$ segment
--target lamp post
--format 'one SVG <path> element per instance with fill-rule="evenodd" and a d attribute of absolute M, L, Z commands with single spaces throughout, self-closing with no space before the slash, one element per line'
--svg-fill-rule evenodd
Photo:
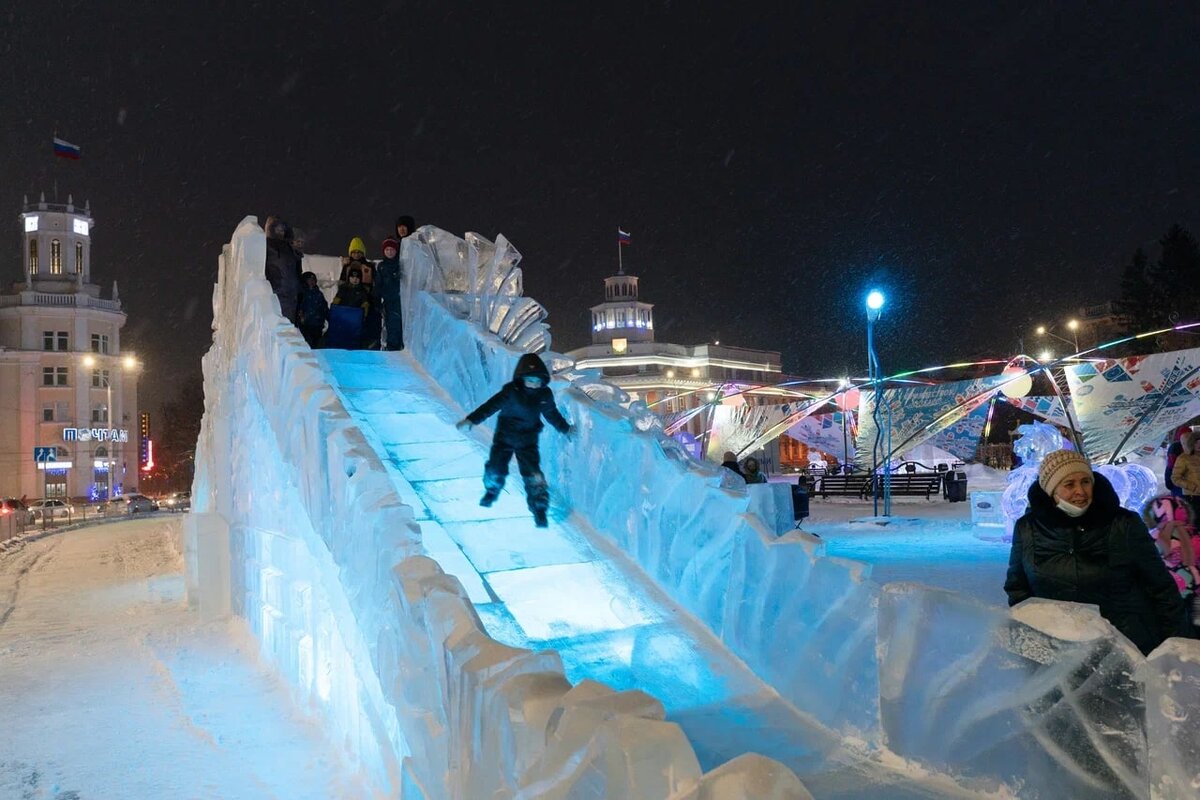
<path fill-rule="evenodd" d="M 847 473 L 847 466 L 850 459 L 849 458 L 847 428 L 847 415 L 846 394 L 851 384 L 848 378 L 839 379 L 839 390 L 843 393 L 839 395 L 839 400 L 838 404 L 840 408 L 842 418 L 843 450 L 841 470 L 843 473 Z"/>
<path fill-rule="evenodd" d="M 1052 332 L 1047 326 L 1040 325 L 1035 329 L 1038 336 L 1050 336 L 1074 347 L 1074 353 L 1080 352 L 1077 334 L 1079 324 L 1077 320 L 1071 319 L 1066 323 L 1066 327 L 1071 333 L 1072 338 L 1068 339 Z"/>
<path fill-rule="evenodd" d="M 884 295 L 878 290 L 873 290 L 866 296 L 868 368 L 868 377 L 874 389 L 875 398 L 872 412 L 875 423 L 875 439 L 872 450 L 872 482 L 879 481 L 881 491 L 873 490 L 873 516 L 879 516 L 879 495 L 883 494 L 884 504 L 883 516 L 890 516 L 890 473 L 885 462 L 881 479 L 878 473 L 881 438 L 886 459 L 890 454 L 890 409 L 885 409 L 887 429 L 885 435 L 880 417 L 883 400 L 882 375 L 874 345 L 873 330 L 875 322 L 880 318 L 885 299 Z"/>

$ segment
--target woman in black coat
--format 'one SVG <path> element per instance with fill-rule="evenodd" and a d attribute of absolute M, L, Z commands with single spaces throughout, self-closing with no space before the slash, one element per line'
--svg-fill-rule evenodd
<path fill-rule="evenodd" d="M 1029 488 L 1030 510 L 1016 522 L 1005 589 L 1011 606 L 1032 597 L 1099 605 L 1100 613 L 1147 655 L 1169 636 L 1190 637 L 1179 592 L 1166 569 L 1140 516 L 1120 506 L 1115 490 L 1104 476 L 1093 472 L 1087 459 L 1076 451 L 1062 450 L 1047 454 L 1039 470 L 1039 480 Z"/>

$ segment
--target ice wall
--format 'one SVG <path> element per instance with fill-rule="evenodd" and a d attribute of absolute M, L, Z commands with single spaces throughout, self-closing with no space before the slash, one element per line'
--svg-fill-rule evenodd
<path fill-rule="evenodd" d="M 487 636 L 461 585 L 425 555 L 411 509 L 400 501 L 379 461 L 338 400 L 299 333 L 283 319 L 262 273 L 266 240 L 253 217 L 245 219 L 222 254 L 214 297 L 214 344 L 204 360 L 205 414 L 197 450 L 193 508 L 185 529 L 189 597 L 202 612 L 217 615 L 230 611 L 245 617 L 261 641 L 263 654 L 287 678 L 301 703 L 319 716 L 331 737 L 381 794 L 410 798 L 749 797 L 761 786 L 767 797 L 801 798 L 806 795 L 793 774 L 769 759 L 741 758 L 702 776 L 694 751 L 677 725 L 665 721 L 661 703 L 639 691 L 616 692 L 592 681 L 569 685 L 557 654 L 506 647 Z M 522 345 L 545 344 L 536 310 L 523 302 L 520 320 L 502 303 L 482 312 L 490 330 Z M 445 276 L 428 271 L 410 278 L 410 306 L 423 287 L 436 288 Z M 502 273 L 496 292 L 520 290 L 511 268 Z M 493 256 L 492 264 L 516 266 L 510 256 Z"/>
<path fill-rule="evenodd" d="M 1011 612 L 947 592 L 914 585 L 878 587 L 863 564 L 825 556 L 819 540 L 798 531 L 776 539 L 767 524 L 749 511 L 749 495 L 720 468 L 695 462 L 661 432 L 653 416 L 614 387 L 573 371 L 561 356 L 543 355 L 563 370 L 553 384 L 561 405 L 580 433 L 572 442 L 553 435 L 542 438 L 543 463 L 557 507 L 567 506 L 625 552 L 785 698 L 832 729 L 925 766 L 957 774 L 974 787 L 1030 797 L 1146 797 L 1150 775 L 1170 772 L 1174 749 L 1146 749 L 1145 683 L 1136 677 L 1143 660 L 1129 642 L 1095 614 L 1072 604 L 1032 601 Z M 476 306 L 470 277 L 456 281 L 463 296 L 419 293 L 411 297 L 405 342 L 436 380 L 467 410 L 484 400 L 508 379 L 522 350 L 481 332 L 466 310 Z M 414 280 L 431 286 L 445 259 L 420 242 L 406 243 L 405 260 Z M 1200 671 L 1194 661 L 1184 663 L 1176 689 L 1200 684 Z M 442 252 L 461 253 L 447 233 L 436 232 Z"/>

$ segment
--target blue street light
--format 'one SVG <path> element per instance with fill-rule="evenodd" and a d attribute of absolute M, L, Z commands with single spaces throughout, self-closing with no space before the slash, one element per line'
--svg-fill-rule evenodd
<path fill-rule="evenodd" d="M 886 463 L 881 480 L 878 473 L 880 448 L 882 444 L 885 457 L 890 459 L 891 437 L 891 422 L 890 407 L 882 410 L 887 420 L 880 419 L 883 400 L 882 373 L 874 346 L 873 325 L 880 318 L 885 299 L 883 293 L 877 290 L 871 290 L 866 297 L 867 323 L 868 373 L 874 391 L 875 400 L 872 414 L 875 424 L 875 438 L 872 449 L 872 482 L 873 512 L 875 516 L 879 516 L 879 495 L 883 494 L 884 504 L 884 516 L 890 516 L 890 492 L 891 486 L 890 475 Z"/>

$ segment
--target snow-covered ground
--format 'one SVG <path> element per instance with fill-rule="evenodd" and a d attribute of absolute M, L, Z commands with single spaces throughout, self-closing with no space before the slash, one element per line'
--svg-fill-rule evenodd
<path fill-rule="evenodd" d="M 950 589 L 993 604 L 1008 605 L 1003 587 L 1010 547 L 1008 543 L 999 540 L 1004 532 L 1002 528 L 972 525 L 970 502 L 949 503 L 939 497 L 928 501 L 921 498 L 893 498 L 892 518 L 885 520 L 874 518 L 872 502 L 834 498 L 813 500 L 810 505 L 811 516 L 805 520 L 803 528 L 825 539 L 828 555 L 848 558 L 872 564 L 872 578 L 879 583 L 909 581 Z M 969 489 L 1001 490 L 1004 478 L 987 480 L 971 476 Z"/>
<path fill-rule="evenodd" d="M 0 555 L 0 798 L 67 800 L 86 798 L 316 798 L 360 796 L 364 793 L 317 728 L 292 704 L 287 689 L 256 657 L 257 643 L 238 621 L 202 625 L 188 609 L 183 597 L 182 562 L 176 544 L 179 519 L 159 517 L 106 524 L 53 533 Z"/>

